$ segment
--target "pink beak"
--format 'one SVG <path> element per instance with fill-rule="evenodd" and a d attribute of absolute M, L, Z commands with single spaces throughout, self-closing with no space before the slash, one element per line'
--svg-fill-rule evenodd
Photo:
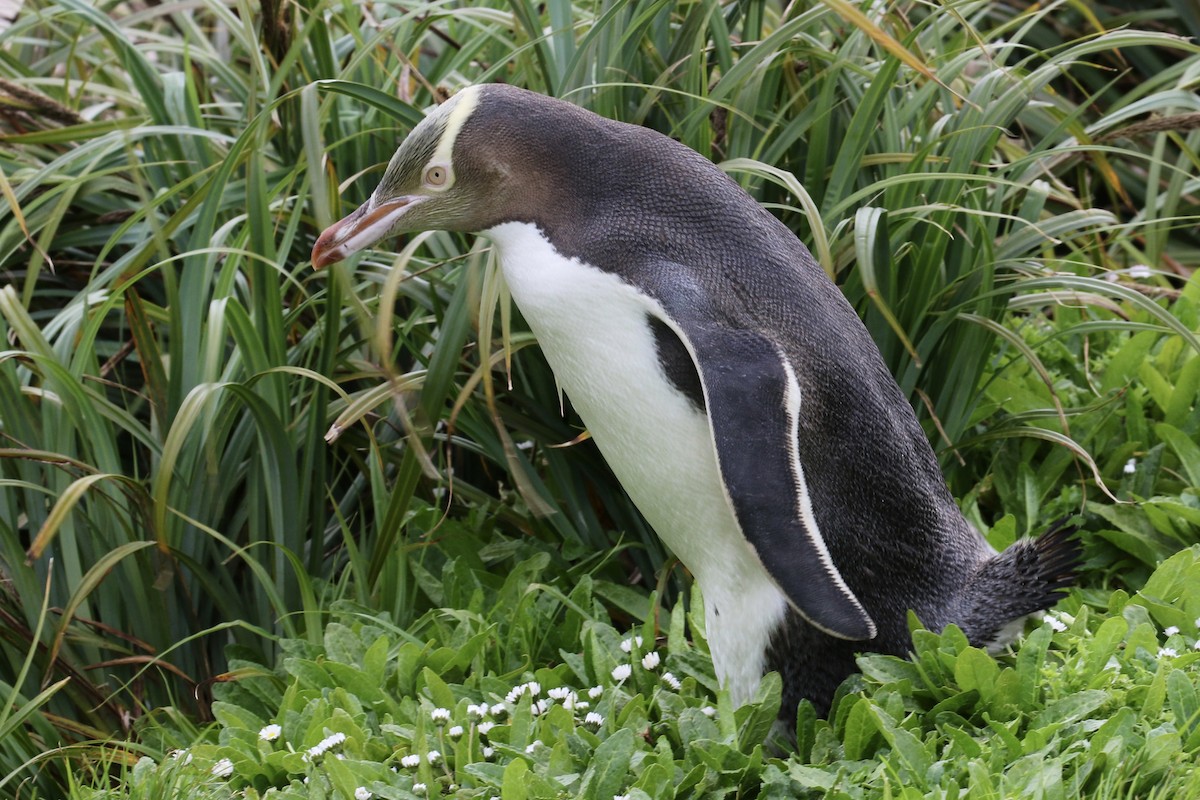
<path fill-rule="evenodd" d="M 343 260 L 354 253 L 369 247 L 388 235 L 408 208 L 424 198 L 406 196 L 384 202 L 371 209 L 369 201 L 347 216 L 332 225 L 320 234 L 313 248 L 311 260 L 314 268 L 320 269 Z"/>

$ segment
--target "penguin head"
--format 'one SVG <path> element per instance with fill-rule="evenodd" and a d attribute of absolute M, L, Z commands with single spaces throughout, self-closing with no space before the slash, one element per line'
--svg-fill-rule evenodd
<path fill-rule="evenodd" d="M 333 264 L 391 235 L 434 229 L 467 232 L 483 230 L 502 221 L 526 217 L 535 197 L 539 206 L 553 201 L 553 169 L 546 169 L 547 156 L 559 142 L 552 131 L 530 122 L 528 111 L 536 109 L 559 121 L 565 116 L 576 122 L 573 106 L 512 87 L 491 85 L 466 88 L 438 107 L 411 131 L 390 161 L 377 188 L 362 206 L 324 231 L 315 243 L 311 261 L 317 269 Z"/>

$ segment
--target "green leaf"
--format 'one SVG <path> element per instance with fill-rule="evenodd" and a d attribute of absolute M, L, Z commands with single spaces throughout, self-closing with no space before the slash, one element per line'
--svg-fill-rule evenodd
<path fill-rule="evenodd" d="M 994 659 L 984 651 L 977 648 L 971 647 L 960 653 L 955 663 L 954 672 L 955 680 L 963 691 L 977 690 L 984 702 L 988 702 L 994 694 L 1000 670 Z"/>
<path fill-rule="evenodd" d="M 581 796 L 595 800 L 609 800 L 618 794 L 626 781 L 634 751 L 634 733 L 628 728 L 622 728 L 614 733 L 597 747 L 583 779 Z"/>
<path fill-rule="evenodd" d="M 528 764 L 521 758 L 514 758 L 504 770 L 501 788 L 501 800 L 526 800 L 527 796 L 526 784 L 529 768 Z"/>

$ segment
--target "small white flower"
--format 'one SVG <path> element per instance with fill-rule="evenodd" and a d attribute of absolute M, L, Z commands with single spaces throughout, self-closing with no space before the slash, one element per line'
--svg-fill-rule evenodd
<path fill-rule="evenodd" d="M 427 790 L 427 785 L 422 782 L 414 782 L 412 786 L 412 791 L 415 793 L 425 793 Z"/>
<path fill-rule="evenodd" d="M 573 706 L 573 710 L 580 711 L 586 711 L 590 706 L 589 702 L 580 700 L 575 702 Z"/>
<path fill-rule="evenodd" d="M 1046 614 L 1043 618 L 1043 622 L 1051 627 L 1054 631 L 1063 632 L 1067 630 L 1068 626 L 1057 617 L 1051 614 Z"/>
<path fill-rule="evenodd" d="M 190 764 L 193 759 L 193 755 L 186 749 L 177 749 L 170 752 L 170 756 L 172 760 L 178 760 L 182 759 L 184 765 Z"/>
<path fill-rule="evenodd" d="M 550 699 L 557 700 L 563 702 L 569 701 L 575 694 L 569 687 L 556 687 L 548 691 L 547 694 Z"/>
<path fill-rule="evenodd" d="M 635 645 L 640 648 L 643 643 L 643 638 L 640 636 L 634 636 L 621 641 L 620 646 L 621 650 L 629 654 Z"/>
<path fill-rule="evenodd" d="M 401 765 L 407 768 L 417 768 L 420 764 L 420 756 L 416 754 L 412 754 L 402 757 L 400 760 Z"/>
<path fill-rule="evenodd" d="M 474 720 L 480 719 L 487 715 L 489 710 L 487 704 L 476 705 L 472 704 L 467 706 L 467 714 L 469 719 Z"/>
<path fill-rule="evenodd" d="M 457 739 L 461 737 L 464 733 L 464 728 L 459 725 L 455 725 L 448 728 L 447 733 L 452 739 Z"/>
<path fill-rule="evenodd" d="M 1169 637 L 1170 636 L 1178 634 L 1181 630 L 1176 626 L 1171 625 L 1164 629 L 1164 635 Z"/>
<path fill-rule="evenodd" d="M 594 726 L 598 728 L 603 725 L 604 721 L 603 716 L 595 712 L 590 712 L 586 714 L 584 722 L 587 725 Z"/>
<path fill-rule="evenodd" d="M 535 740 L 527 746 L 526 745 L 525 751 L 527 754 L 531 754 L 535 752 L 538 748 L 544 746 L 540 740 Z"/>
<path fill-rule="evenodd" d="M 626 680 L 632 673 L 632 667 L 628 664 L 621 664 L 614 668 L 611 674 L 614 680 L 618 681 L 618 682 Z"/>
<path fill-rule="evenodd" d="M 549 700 L 543 699 L 531 704 L 531 711 L 533 715 L 537 716 L 545 713 L 552 704 Z"/>
<path fill-rule="evenodd" d="M 655 670 L 660 664 L 661 659 L 657 651 L 650 651 L 644 655 L 641 661 L 643 667 L 647 670 Z"/>
<path fill-rule="evenodd" d="M 451 714 L 449 709 L 439 707 L 432 710 L 430 713 L 431 718 L 433 722 L 439 725 L 443 725 L 449 721 Z"/>
<path fill-rule="evenodd" d="M 1161 647 L 1158 652 L 1158 658 L 1173 658 L 1178 656 L 1178 652 L 1173 648 Z"/>
<path fill-rule="evenodd" d="M 670 672 L 664 672 L 661 677 L 661 681 L 673 690 L 677 691 L 681 689 L 681 682 Z"/>
<path fill-rule="evenodd" d="M 373 794 L 366 787 L 357 787 L 354 792 L 355 800 L 371 800 Z"/>
<path fill-rule="evenodd" d="M 478 732 L 482 735 L 486 736 L 489 731 L 494 727 L 495 723 L 490 721 L 486 721 L 480 723 L 477 727 Z"/>
<path fill-rule="evenodd" d="M 588 696 L 593 700 L 598 699 L 603 694 L 604 688 L 603 686 L 593 686 L 588 691 Z M 1200 618 L 1197 621 L 1197 627 L 1200 628 Z"/>
<path fill-rule="evenodd" d="M 1127 475 L 1131 475 L 1135 473 L 1137 468 L 1137 458 L 1129 458 L 1123 468 L 1123 473 Z"/>
<path fill-rule="evenodd" d="M 626 794 L 621 794 L 617 795 L 614 795 L 613 800 L 630 800 L 630 796 Z"/>
<path fill-rule="evenodd" d="M 1129 267 L 1126 271 L 1126 274 L 1130 277 L 1136 279 L 1143 279 L 1150 278 L 1153 274 L 1152 269 L 1147 265 L 1140 264 Z"/>
<path fill-rule="evenodd" d="M 440 760 L 441 756 L 440 752 L 436 750 L 429 750 L 427 754 L 427 759 L 430 765 L 434 765 Z"/>
<path fill-rule="evenodd" d="M 211 774 L 220 778 L 225 778 L 230 776 L 233 772 L 234 767 L 232 761 L 228 758 L 222 758 L 213 765 L 211 769 Z"/>
<path fill-rule="evenodd" d="M 716 708 L 710 705 L 701 708 L 701 712 L 707 716 L 712 717 L 716 716 L 717 712 Z"/>
<path fill-rule="evenodd" d="M 535 681 L 531 681 L 514 687 L 506 696 L 506 701 L 510 704 L 515 704 L 524 694 L 528 693 L 531 698 L 536 697 L 540 694 L 541 688 L 539 683 Z"/>
<path fill-rule="evenodd" d="M 491 706 L 490 711 L 490 715 L 498 719 L 504 717 L 508 712 L 507 707 L 501 703 L 498 703 Z"/>
<path fill-rule="evenodd" d="M 276 724 L 269 724 L 261 729 L 259 732 L 259 739 L 266 741 L 273 741 L 279 738 L 282 733 L 282 729 L 280 725 Z"/>
<path fill-rule="evenodd" d="M 490 746 L 486 746 L 482 748 L 482 754 L 485 759 L 491 759 L 494 755 L 494 748 Z"/>

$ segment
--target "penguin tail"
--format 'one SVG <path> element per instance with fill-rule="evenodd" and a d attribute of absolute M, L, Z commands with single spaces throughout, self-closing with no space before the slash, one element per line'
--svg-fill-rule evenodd
<path fill-rule="evenodd" d="M 1023 539 L 981 564 L 963 590 L 959 606 L 961 617 L 955 621 L 973 645 L 995 650 L 1003 647 L 1020 632 L 1026 616 L 1052 607 L 1064 590 L 1075 584 L 1083 550 L 1075 536 L 1077 529 L 1063 518 L 1053 524 L 1048 532 L 1035 539 Z"/>

